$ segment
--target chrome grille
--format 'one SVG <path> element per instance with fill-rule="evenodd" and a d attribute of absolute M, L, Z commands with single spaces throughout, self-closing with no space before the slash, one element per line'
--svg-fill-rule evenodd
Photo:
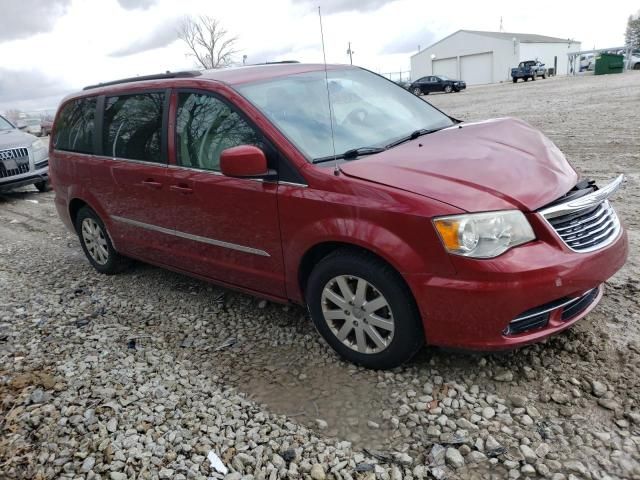
<path fill-rule="evenodd" d="M 609 184 L 586 195 L 559 203 L 555 203 L 539 212 L 555 232 L 570 249 L 577 252 L 587 252 L 602 248 L 610 244 L 617 238 L 622 227 L 616 213 L 608 201 L 608 197 L 617 190 L 625 178 L 621 175 Z"/>
<path fill-rule="evenodd" d="M 548 219 L 547 220 L 567 246 L 573 250 L 581 252 L 594 250 L 610 243 L 615 239 L 620 229 L 620 224 L 617 216 L 607 199 L 596 206 Z"/>
<path fill-rule="evenodd" d="M 0 151 L 0 178 L 5 178 L 26 173 L 29 171 L 29 161 L 27 148 L 17 148 Z"/>

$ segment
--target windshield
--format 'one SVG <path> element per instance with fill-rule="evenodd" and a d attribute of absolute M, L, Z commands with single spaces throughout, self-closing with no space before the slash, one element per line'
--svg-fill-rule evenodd
<path fill-rule="evenodd" d="M 3 130 L 10 130 L 14 129 L 13 125 L 10 124 L 4 117 L 0 116 L 0 131 Z"/>
<path fill-rule="evenodd" d="M 450 118 L 413 94 L 382 77 L 362 69 L 348 68 L 348 69 L 328 71 L 329 87 L 334 116 L 333 125 L 335 140 L 335 151 L 338 155 L 352 149 L 385 146 L 420 129 L 432 130 L 447 127 L 454 123 Z M 314 71 L 263 82 L 237 86 L 237 90 L 265 114 L 301 151 L 310 160 L 333 156 L 325 71 Z"/>
<path fill-rule="evenodd" d="M 450 80 L 450 78 L 446 76 L 441 75 L 437 77 L 440 79 L 443 80 L 447 81 L 445 80 Z"/>

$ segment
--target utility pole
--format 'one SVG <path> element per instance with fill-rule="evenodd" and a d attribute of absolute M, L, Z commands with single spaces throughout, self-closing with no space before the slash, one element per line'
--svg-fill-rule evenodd
<path fill-rule="evenodd" d="M 351 65 L 353 64 L 352 55 L 354 53 L 351 48 L 351 42 L 348 42 L 348 46 L 347 53 L 349 55 L 350 59 L 350 63 Z"/>
<path fill-rule="evenodd" d="M 503 32 L 503 18 L 501 15 L 500 20 L 500 32 Z"/>

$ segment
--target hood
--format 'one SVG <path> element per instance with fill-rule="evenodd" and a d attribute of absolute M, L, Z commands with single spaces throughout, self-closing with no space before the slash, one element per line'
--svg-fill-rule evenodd
<path fill-rule="evenodd" d="M 30 147 L 33 142 L 38 138 L 30 134 L 24 132 L 18 129 L 12 129 L 10 130 L 0 130 L 0 150 L 22 147 Z"/>
<path fill-rule="evenodd" d="M 485 211 L 505 209 L 535 210 L 558 198 L 570 190 L 577 183 L 577 175 L 558 148 L 540 132 L 521 120 L 509 118 L 502 118 L 482 122 L 461 124 L 419 138 L 383 152 L 341 165 L 341 170 L 347 175 L 397 188 L 435 199 L 468 211 Z"/>

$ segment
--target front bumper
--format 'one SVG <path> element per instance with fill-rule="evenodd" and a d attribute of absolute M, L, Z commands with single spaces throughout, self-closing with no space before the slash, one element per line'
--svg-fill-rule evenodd
<path fill-rule="evenodd" d="M 48 166 L 41 169 L 21 175 L 13 177 L 9 177 L 0 179 L 0 192 L 7 191 L 17 188 L 49 180 Z"/>
<path fill-rule="evenodd" d="M 436 277 L 420 274 L 406 276 L 421 311 L 427 344 L 474 350 L 495 350 L 508 349 L 535 342 L 568 328 L 591 311 L 602 297 L 602 284 L 622 267 L 628 255 L 628 243 L 626 231 L 622 228 L 616 240 L 604 248 L 588 253 L 575 253 L 550 233 L 535 241 L 513 249 L 501 256 L 490 260 L 481 260 L 452 256 L 452 261 L 458 274 L 451 278 Z M 561 299 L 575 299 L 596 288 L 600 289 L 587 306 L 566 320 L 562 320 L 562 308 L 552 311 L 546 324 L 542 327 L 517 334 L 507 334 L 510 322 L 525 312 Z M 531 215 L 531 224 L 543 221 L 536 215 Z"/>

